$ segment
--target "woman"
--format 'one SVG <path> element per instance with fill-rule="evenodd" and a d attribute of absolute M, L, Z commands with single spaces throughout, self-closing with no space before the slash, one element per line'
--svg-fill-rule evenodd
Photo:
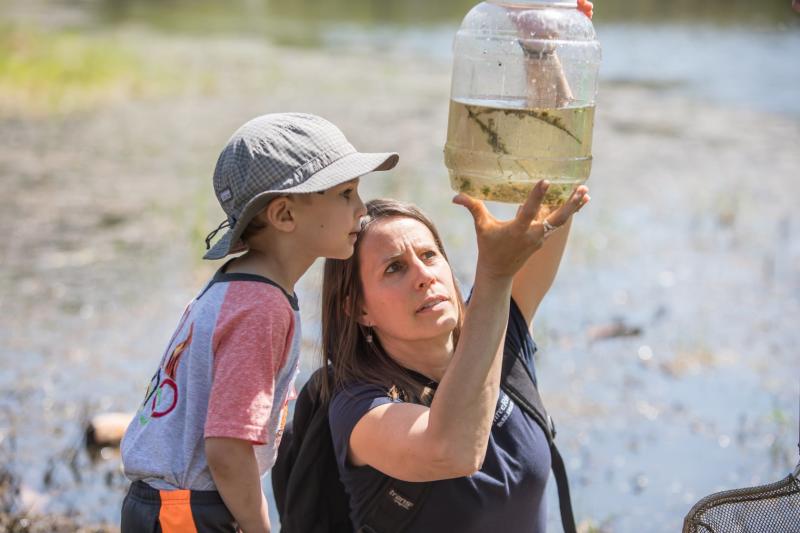
<path fill-rule="evenodd" d="M 482 203 L 460 193 L 453 201 L 468 208 L 474 219 L 478 243 L 476 277 L 469 304 L 465 307 L 434 225 L 415 207 L 390 200 L 371 201 L 352 257 L 345 261 L 326 261 L 323 288 L 323 346 L 334 371 L 328 389 L 330 426 L 341 479 L 350 497 L 351 518 L 357 530 L 361 526 L 371 498 L 388 477 L 411 482 L 431 482 L 427 499 L 409 526 L 408 531 L 484 532 L 501 525 L 505 533 L 545 531 L 544 491 L 550 466 L 548 443 L 540 427 L 499 390 L 503 340 L 508 320 L 530 323 L 543 296 L 552 284 L 566 243 L 570 217 L 589 201 L 587 187 L 578 187 L 562 207 L 537 222 L 537 215 L 548 184 L 540 181 L 512 221 L 502 222 L 493 218 Z M 418 385 L 420 376 L 432 382 L 436 392 L 430 402 Z M 527 362 L 533 372 L 533 358 Z"/>

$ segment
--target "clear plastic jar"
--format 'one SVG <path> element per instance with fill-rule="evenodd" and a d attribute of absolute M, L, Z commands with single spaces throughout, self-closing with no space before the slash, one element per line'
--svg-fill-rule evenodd
<path fill-rule="evenodd" d="M 591 151 L 597 81 L 601 51 L 591 20 L 577 9 L 576 1 L 518 0 L 514 2 L 489 1 L 478 4 L 466 16 L 455 38 L 450 108 L 445 157 L 453 189 L 484 199 L 512 203 L 522 203 L 533 185 L 542 178 L 552 182 L 544 203 L 553 206 L 562 203 L 576 185 L 585 182 L 590 173 L 592 158 Z"/>

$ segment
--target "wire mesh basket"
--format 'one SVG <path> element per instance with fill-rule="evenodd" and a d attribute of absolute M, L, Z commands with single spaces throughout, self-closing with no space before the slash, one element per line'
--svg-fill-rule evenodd
<path fill-rule="evenodd" d="M 800 463 L 793 474 L 778 482 L 761 486 L 724 491 L 710 495 L 700 500 L 689 512 L 684 521 L 683 533 L 800 533 Z"/>

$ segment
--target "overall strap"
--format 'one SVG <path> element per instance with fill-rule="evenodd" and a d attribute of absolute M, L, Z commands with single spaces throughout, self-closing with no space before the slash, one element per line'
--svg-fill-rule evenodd
<path fill-rule="evenodd" d="M 504 358 L 501 379 L 501 387 L 512 399 L 518 405 L 535 420 L 542 429 L 548 441 L 552 459 L 551 465 L 557 485 L 561 518 L 565 533 L 576 533 L 576 529 L 569 490 L 567 474 L 564 462 L 554 442 L 556 432 L 552 420 L 547 413 L 537 389 L 527 367 L 516 353 L 509 350 L 504 353 Z"/>

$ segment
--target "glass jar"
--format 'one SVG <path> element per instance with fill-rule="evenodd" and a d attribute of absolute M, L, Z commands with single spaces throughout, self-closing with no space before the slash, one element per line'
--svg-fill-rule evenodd
<path fill-rule="evenodd" d="M 522 203 L 537 180 L 546 179 L 552 182 L 544 202 L 551 206 L 562 204 L 576 186 L 586 181 L 590 172 L 592 159 L 591 146 L 601 49 L 590 19 L 577 9 L 576 1 L 519 0 L 512 2 L 488 1 L 478 4 L 465 17 L 454 41 L 454 59 L 445 161 L 453 189 L 478 198 L 510 203 Z"/>

